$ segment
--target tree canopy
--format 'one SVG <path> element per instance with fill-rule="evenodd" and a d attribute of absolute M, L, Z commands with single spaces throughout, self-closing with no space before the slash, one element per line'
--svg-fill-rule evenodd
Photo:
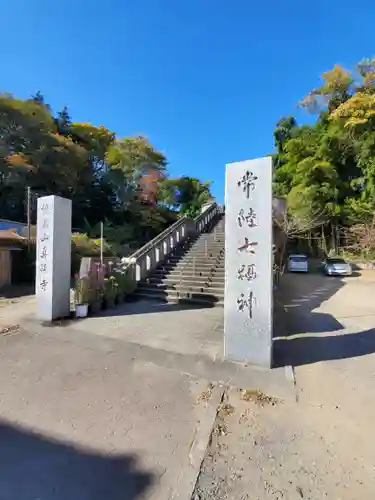
<path fill-rule="evenodd" d="M 168 163 L 166 156 L 155 148 L 147 138 L 140 136 L 120 138 L 103 125 L 97 126 L 90 123 L 75 122 L 71 117 L 67 106 L 55 113 L 40 91 L 26 100 L 17 98 L 10 94 L 0 94 L 0 217 L 24 222 L 27 186 L 35 198 L 43 195 L 54 194 L 73 199 L 73 227 L 97 234 L 99 221 L 105 221 L 107 232 L 122 242 L 135 240 L 140 243 L 149 239 L 165 228 L 181 214 L 195 215 L 210 195 L 209 184 L 197 179 L 184 178 L 170 179 L 167 171 Z"/>
<path fill-rule="evenodd" d="M 311 125 L 298 125 L 294 117 L 284 117 L 277 124 L 274 134 L 276 152 L 274 156 L 274 189 L 276 194 L 287 198 L 290 212 L 296 214 L 314 209 L 325 213 L 325 224 L 332 226 L 349 226 L 357 222 L 363 222 L 374 217 L 375 205 L 375 58 L 362 60 L 352 72 L 338 65 L 323 74 L 321 86 L 311 91 L 300 103 L 307 111 L 316 115 L 316 122 Z"/>

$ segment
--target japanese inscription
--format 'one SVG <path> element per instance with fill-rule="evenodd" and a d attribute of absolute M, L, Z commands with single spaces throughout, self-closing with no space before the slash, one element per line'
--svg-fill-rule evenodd
<path fill-rule="evenodd" d="M 225 287 L 224 318 L 224 351 L 227 358 L 239 361 L 247 361 L 269 367 L 272 359 L 272 194 L 272 159 L 268 157 L 228 164 L 226 168 L 225 217 Z"/>
<path fill-rule="evenodd" d="M 237 271 L 237 279 L 242 280 L 253 281 L 256 277 L 256 269 L 255 264 L 252 264 L 248 265 L 242 264 Z"/>
<path fill-rule="evenodd" d="M 243 312 L 247 311 L 249 318 L 252 319 L 253 317 L 253 308 L 256 302 L 256 300 L 253 292 L 251 290 L 247 295 L 245 298 L 245 294 L 241 293 L 239 298 L 237 299 L 237 303 L 238 311 Z"/>
<path fill-rule="evenodd" d="M 245 173 L 237 183 L 238 187 L 242 187 L 243 191 L 245 194 L 247 199 L 251 198 L 250 197 L 250 192 L 254 190 L 255 188 L 255 183 L 258 179 L 258 177 L 254 175 L 251 171 L 247 170 Z"/>
<path fill-rule="evenodd" d="M 47 289 L 48 284 L 47 280 L 43 278 L 40 283 L 40 287 L 43 292 L 45 292 Z"/>
<path fill-rule="evenodd" d="M 37 198 L 37 234 L 36 273 L 35 286 L 37 318 L 45 321 L 52 321 L 53 319 L 65 317 L 70 314 L 71 255 L 71 201 L 55 195 L 50 195 Z"/>
<path fill-rule="evenodd" d="M 257 225 L 256 222 L 256 216 L 255 212 L 251 207 L 246 214 L 244 209 L 243 208 L 239 211 L 238 215 L 238 219 L 237 217 L 239 227 L 243 228 L 243 223 L 246 223 L 249 228 L 255 227 Z"/>
<path fill-rule="evenodd" d="M 258 244 L 257 242 L 251 241 L 246 237 L 244 239 L 244 243 L 239 245 L 238 250 L 240 252 L 244 252 L 255 255 L 255 248 Z"/>
<path fill-rule="evenodd" d="M 45 246 L 43 246 L 42 249 L 40 256 L 41 259 L 44 260 L 47 258 L 47 247 Z M 42 241 L 41 239 L 40 241 Z"/>
<path fill-rule="evenodd" d="M 50 208 L 48 203 L 43 203 L 41 206 L 41 212 L 44 214 L 46 214 L 50 212 Z"/>
<path fill-rule="evenodd" d="M 40 248 L 39 259 L 39 286 L 41 291 L 46 292 L 49 286 L 47 272 L 48 274 L 48 266 L 49 250 L 47 244 L 49 240 L 49 231 L 48 231 L 50 224 L 49 218 L 51 213 L 50 207 L 48 203 L 42 203 L 40 208 L 41 218 L 41 222 L 37 221 L 41 226 L 42 231 L 38 232 L 38 247 Z"/>
<path fill-rule="evenodd" d="M 239 228 L 244 229 L 251 229 L 257 227 L 256 216 L 256 211 L 251 207 L 246 211 L 242 208 L 239 210 L 237 219 Z M 237 270 L 237 280 L 249 283 L 256 279 L 257 275 L 255 263 L 247 264 L 241 263 L 240 267 Z M 247 293 L 249 294 L 247 300 L 242 292 L 237 300 L 238 311 L 243 312 L 247 307 L 249 311 L 249 316 L 252 320 L 253 314 L 253 308 L 255 304 L 255 297 L 254 292 L 250 290 Z M 250 191 L 255 189 L 255 182 L 258 178 L 251 172 L 247 171 L 240 181 L 238 183 L 239 187 L 242 184 L 246 193 L 248 199 Z M 245 235 L 243 242 L 237 248 L 238 252 L 255 256 L 258 241 L 252 241 Z"/>

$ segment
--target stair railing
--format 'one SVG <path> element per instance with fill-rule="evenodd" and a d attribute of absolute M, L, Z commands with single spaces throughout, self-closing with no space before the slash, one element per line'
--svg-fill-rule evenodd
<path fill-rule="evenodd" d="M 165 260 L 168 255 L 179 245 L 188 239 L 190 236 L 202 233 L 214 218 L 222 209 L 215 203 L 214 203 L 195 219 L 184 217 L 181 218 L 168 228 L 135 252 L 128 259 L 135 263 L 135 280 L 138 282 L 144 279 Z"/>

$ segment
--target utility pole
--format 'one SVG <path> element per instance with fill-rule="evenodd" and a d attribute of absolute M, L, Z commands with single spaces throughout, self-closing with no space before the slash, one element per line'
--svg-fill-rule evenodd
<path fill-rule="evenodd" d="M 100 234 L 101 232 L 100 241 L 100 257 L 101 263 L 103 266 L 103 249 L 104 245 L 103 238 L 104 237 L 103 232 L 104 234 L 103 222 L 101 222 L 100 225 Z"/>
<path fill-rule="evenodd" d="M 28 250 L 30 253 L 30 249 L 31 229 L 31 193 L 30 186 L 28 186 L 27 189 L 27 225 L 28 245 Z"/>

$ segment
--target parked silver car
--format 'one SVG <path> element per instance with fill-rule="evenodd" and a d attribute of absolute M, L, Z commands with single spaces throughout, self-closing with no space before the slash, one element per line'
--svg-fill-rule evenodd
<path fill-rule="evenodd" d="M 331 258 L 327 258 L 324 262 L 324 271 L 327 276 L 348 276 L 352 275 L 352 268 L 351 264 L 346 261 L 345 259 L 337 257 L 333 257 Z"/>

